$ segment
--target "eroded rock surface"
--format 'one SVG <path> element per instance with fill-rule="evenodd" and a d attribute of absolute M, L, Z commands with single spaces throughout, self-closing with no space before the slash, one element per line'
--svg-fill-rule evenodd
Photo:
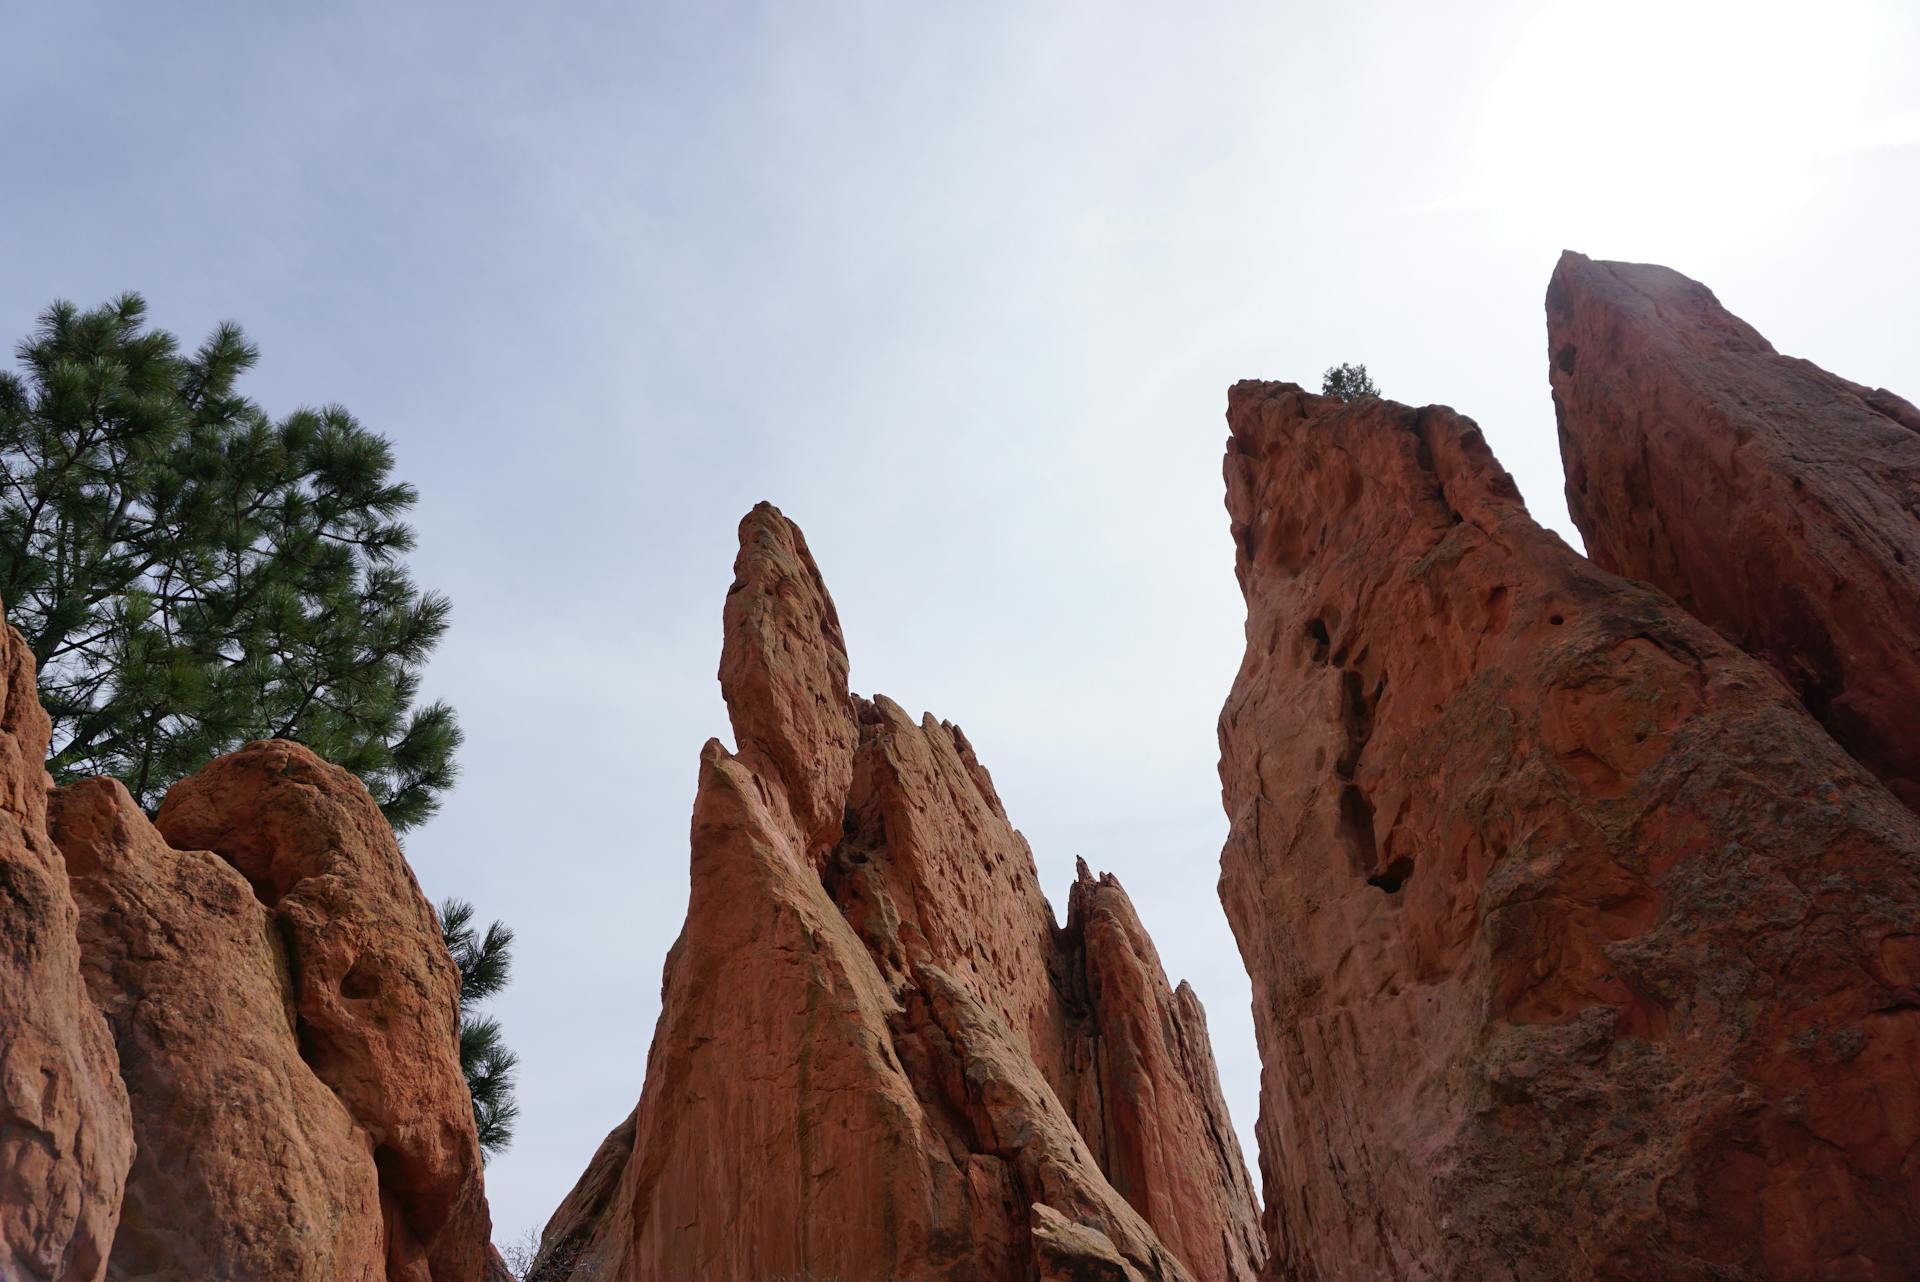
<path fill-rule="evenodd" d="M 798 530 L 766 504 L 743 520 L 720 674 L 740 751 L 711 742 L 703 749 L 693 826 L 688 923 L 668 958 L 660 1017 L 636 1114 L 612 1133 L 546 1231 L 533 1278 L 633 1282 L 686 1278 L 997 1279 L 1112 1277 L 1135 1281 L 1252 1278 L 1261 1256 L 1250 1191 L 1221 1106 L 1197 1002 L 1171 993 L 1118 883 L 1086 879 L 1085 907 L 1057 930 L 1027 849 L 958 728 L 846 693 L 847 658 L 832 605 Z M 1221 1144 L 1163 1142 L 1189 1134 Z"/>
<path fill-rule="evenodd" d="M 214 1278 L 312 1282 L 385 1282 L 386 1272 L 378 1173 L 366 1138 L 340 1101 L 301 1059 L 286 958 L 269 912 L 240 873 L 213 853 L 170 849 L 119 782 L 96 778 L 54 792 L 50 819 L 81 910 L 79 929 L 87 987 L 113 1028 L 123 1078 L 130 1090 L 136 1151 L 106 1277 L 117 1282 L 199 1282 Z"/>
<path fill-rule="evenodd" d="M 377 806 L 360 781 L 295 743 L 260 741 L 217 760 L 168 791 L 156 822 L 167 843 L 180 850 L 211 850 L 240 872 L 270 913 L 291 973 L 290 1004 L 305 1062 L 360 1128 L 378 1174 L 388 1280 L 397 1282 L 465 1282 L 490 1276 L 493 1265 L 479 1151 L 456 1044 L 458 978 L 434 917 Z"/>
<path fill-rule="evenodd" d="M 374 1282 L 495 1282 L 506 1275 L 490 1245 L 478 1149 L 454 1036 L 458 979 L 433 917 L 376 806 L 358 781 L 293 743 L 263 742 L 221 759 L 169 792 L 157 831 L 118 782 L 94 779 L 53 792 L 44 767 L 49 730 L 26 645 L 6 628 L 0 736 L 0 1049 L 0 1277 L 9 1282 L 181 1282 L 209 1278 Z"/>
<path fill-rule="evenodd" d="M 0 1278 L 25 1282 L 89 1282 L 102 1276 L 117 1222 L 124 1183 L 134 1152 L 127 1096 L 107 1025 L 88 997 L 81 975 L 76 908 L 46 822 L 48 718 L 39 702 L 32 656 L 18 632 L 0 623 Z"/>
<path fill-rule="evenodd" d="M 857 738 L 847 686 L 848 661 L 838 618 L 799 528 L 784 520 L 766 519 L 742 523 L 743 548 L 725 605 L 721 675 L 740 757 L 769 785 L 779 787 L 809 859 L 817 865 L 839 838 Z"/>
<path fill-rule="evenodd" d="M 1246 655 L 1221 720 L 1222 777 L 1231 830 L 1223 858 L 1222 896 L 1252 979 L 1264 1073 L 1259 1134 L 1273 1277 L 1321 1279 L 1910 1278 L 1920 1242 L 1920 821 L 1832 740 L 1772 673 L 1657 592 L 1598 570 L 1534 523 L 1472 423 L 1446 408 L 1318 398 L 1287 384 L 1241 383 L 1229 396 L 1228 501 L 1248 611 Z"/>
<path fill-rule="evenodd" d="M 1156 951 L 1125 892 L 1111 874 L 1092 875 L 1082 860 L 1070 892 L 1064 951 L 1069 1009 L 1085 1012 L 1070 1022 L 1072 1052 L 1063 1086 L 1071 1115 L 1109 1180 L 1153 1225 L 1170 1250 L 1204 1277 L 1234 1278 L 1255 1274 L 1261 1256 L 1258 1205 L 1219 1085 L 1203 1009 L 1189 984 L 1170 991 Z"/>
<path fill-rule="evenodd" d="M 1708 288 L 1662 266 L 1595 261 L 1570 252 L 1558 264 L 1547 297 L 1551 381 L 1567 475 L 1568 506 L 1596 564 L 1653 584 L 1778 672 L 1835 738 L 1916 810 L 1920 802 L 1920 409 L 1884 389 L 1869 389 L 1777 352 L 1758 332 L 1722 308 Z"/>

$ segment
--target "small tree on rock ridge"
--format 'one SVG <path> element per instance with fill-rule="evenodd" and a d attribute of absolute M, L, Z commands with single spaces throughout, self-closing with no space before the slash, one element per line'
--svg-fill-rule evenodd
<path fill-rule="evenodd" d="M 1323 375 L 1322 394 L 1350 401 L 1363 396 L 1378 396 L 1379 392 L 1364 364 L 1344 363 L 1326 370 Z"/>

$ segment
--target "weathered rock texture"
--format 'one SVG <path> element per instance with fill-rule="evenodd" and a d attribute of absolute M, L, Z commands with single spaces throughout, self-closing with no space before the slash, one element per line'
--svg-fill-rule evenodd
<path fill-rule="evenodd" d="M 1772 673 L 1657 592 L 1596 569 L 1534 523 L 1472 423 L 1447 409 L 1316 397 L 1284 384 L 1241 383 L 1230 394 L 1226 486 L 1248 615 L 1246 655 L 1221 721 L 1223 787 L 1232 830 L 1223 856 L 1222 896 L 1251 975 L 1264 1072 L 1259 1133 L 1273 1277 L 1295 1279 L 1910 1279 L 1920 1249 L 1920 820 L 1834 743 Z"/>
<path fill-rule="evenodd" d="M 222 759 L 169 792 L 156 830 L 119 783 L 95 779 L 53 792 L 43 765 L 50 735 L 26 645 L 8 627 L 0 679 L 0 1110 L 0 1277 L 7 1282 L 187 1282 L 210 1278 L 374 1282 L 478 1282 L 505 1276 L 490 1246 L 478 1148 L 455 1042 L 458 978 L 429 909 L 373 800 L 358 781 L 293 743 L 260 742 Z"/>
<path fill-rule="evenodd" d="M 118 782 L 94 779 L 54 792 L 44 766 L 50 731 L 27 646 L 12 628 L 0 627 L 0 1065 L 0 1278 L 8 1282 L 181 1282 L 209 1278 L 376 1282 L 477 1282 L 505 1277 L 489 1238 L 478 1148 L 455 1042 L 458 978 L 431 913 L 375 804 L 358 780 L 289 742 L 254 743 L 171 790 L 156 830 Z"/>
<path fill-rule="evenodd" d="M 437 923 L 376 804 L 359 780 L 294 743 L 262 740 L 220 759 L 169 790 L 156 821 L 160 834 L 178 851 L 211 850 L 242 874 L 269 915 L 290 975 L 288 1011 L 305 1065 L 330 1090 L 358 1130 L 376 1170 L 388 1282 L 467 1282 L 488 1276 L 493 1267 L 479 1150 L 456 1050 L 458 975 L 443 945 Z M 328 1140 L 337 1134 L 338 1118 L 329 1111 L 305 1121 Z M 363 1185 L 355 1181 L 345 1193 L 362 1212 Z"/>
<path fill-rule="evenodd" d="M 992 1279 L 1246 1279 L 1261 1258 L 1250 1187 L 1218 1094 L 1199 1006 L 1185 988 L 1173 994 L 1119 884 L 1082 875 L 1063 931 L 1040 892 L 1030 850 L 1009 824 L 987 774 L 957 728 L 846 693 L 847 658 L 832 605 L 799 531 L 766 504 L 743 520 L 720 672 L 739 750 L 704 748 L 692 829 L 691 892 L 687 923 L 667 962 L 662 1008 L 637 1112 L 610 1136 L 545 1232 L 533 1278 L 634 1282 L 687 1278 Z"/>
<path fill-rule="evenodd" d="M 81 975 L 75 905 L 46 823 L 48 718 L 39 703 L 32 657 L 18 632 L 0 623 L 0 1277 L 10 1282 L 88 1282 L 101 1276 L 117 1222 L 123 1186 L 134 1153 L 129 1106 L 107 1025 L 86 995 Z"/>
<path fill-rule="evenodd" d="M 1652 583 L 1778 672 L 1835 738 L 1916 810 L 1920 801 L 1920 410 L 1888 391 L 1868 389 L 1776 352 L 1759 333 L 1721 307 L 1709 289 L 1664 267 L 1594 261 L 1570 252 L 1559 263 L 1547 295 L 1551 379 L 1567 476 L 1568 506 L 1594 560 L 1605 569 Z"/>
<path fill-rule="evenodd" d="M 111 1023 L 131 1098 L 137 1147 L 107 1276 L 132 1282 L 196 1282 L 214 1278 L 314 1282 L 382 1282 L 387 1277 L 378 1175 L 369 1145 L 347 1110 L 301 1059 L 285 954 L 271 916 L 240 873 L 213 853 L 169 848 L 119 782 L 97 778 L 55 792 L 51 821 L 81 910 L 79 933 L 88 988 Z"/>

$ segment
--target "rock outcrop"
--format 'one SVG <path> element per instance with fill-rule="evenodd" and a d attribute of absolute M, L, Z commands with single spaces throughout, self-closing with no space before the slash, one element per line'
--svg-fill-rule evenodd
<path fill-rule="evenodd" d="M 1110 873 L 1094 877 L 1082 860 L 1070 893 L 1062 963 L 1057 968 L 1069 1012 L 1069 1058 L 1059 1083 L 1071 1116 L 1109 1181 L 1150 1222 L 1171 1251 L 1202 1278 L 1237 1278 L 1254 1272 L 1261 1257 L 1255 1197 L 1219 1085 L 1203 1011 L 1192 987 L 1183 981 L 1170 993 L 1158 956 L 1127 895 Z"/>
<path fill-rule="evenodd" d="M 12 1282 L 185 1282 L 216 1278 L 341 1282 L 497 1282 L 506 1275 L 490 1244 L 479 1152 L 455 1038 L 458 980 L 435 920 L 376 805 L 358 780 L 293 743 L 262 741 L 217 761 L 167 794 L 157 830 L 118 782 L 96 778 L 54 791 L 44 765 L 50 735 L 29 653 L 16 631 L 0 632 L 0 1019 L 0 1278 Z"/>
<path fill-rule="evenodd" d="M 1567 504 L 1594 561 L 1606 569 L 1653 584 L 1776 670 L 1835 738 L 1917 811 L 1920 805 L 1920 410 L 1889 391 L 1866 388 L 1776 352 L 1758 332 L 1722 308 L 1709 289 L 1665 267 L 1596 261 L 1568 252 L 1555 270 L 1547 298 L 1551 382 L 1567 476 Z"/>
<path fill-rule="evenodd" d="M 1770 671 L 1654 590 L 1598 570 L 1534 523 L 1472 423 L 1448 409 L 1316 397 L 1286 384 L 1240 383 L 1229 396 L 1228 500 L 1248 614 L 1245 657 L 1220 723 L 1229 831 L 1221 894 L 1253 982 L 1263 1073 L 1260 1142 L 1272 1277 L 1308 1279 L 1906 1279 L 1920 1252 L 1920 820 L 1832 740 Z"/>
<path fill-rule="evenodd" d="M 34 666 L 26 643 L 12 627 L 0 623 L 0 1278 L 22 1282 L 89 1282 L 100 1277 L 112 1242 L 134 1146 L 128 1101 L 107 1025 L 86 994 L 81 974 L 76 909 L 58 852 L 46 830 L 48 717 L 39 703 Z"/>
<path fill-rule="evenodd" d="M 1251 1190 L 1221 1103 L 1199 1008 L 1188 990 L 1173 994 L 1119 884 L 1083 875 L 1064 931 L 1041 895 L 1030 850 L 1009 824 L 989 778 L 958 728 L 846 692 L 847 658 L 832 604 L 798 529 L 765 504 L 743 520 L 720 673 L 739 749 L 704 748 L 692 828 L 691 893 L 686 927 L 668 958 L 660 1014 L 637 1111 L 609 1137 L 547 1228 L 532 1276 L 540 1282 L 643 1282 L 694 1277 L 888 1279 L 1248 1279 L 1262 1259 Z"/>
<path fill-rule="evenodd" d="M 210 850 L 240 872 L 270 916 L 289 971 L 288 1009 L 306 1066 L 331 1092 L 358 1129 L 377 1176 L 388 1282 L 466 1282 L 487 1277 L 494 1268 L 478 1143 L 457 1053 L 458 977 L 433 915 L 376 803 L 357 779 L 295 743 L 259 741 L 216 761 L 168 790 L 156 822 L 160 833 L 177 851 Z M 329 1115 L 318 1125 L 330 1135 L 337 1121 Z"/>
<path fill-rule="evenodd" d="M 309 1282 L 386 1282 L 378 1170 L 366 1139 L 345 1107 L 301 1058 L 288 983 L 290 966 L 272 916 L 240 873 L 213 853 L 170 849 L 118 781 L 94 779 L 63 788 L 53 795 L 52 826 L 81 909 L 79 934 L 88 989 L 113 1028 L 138 1145 L 106 1276 L 128 1282 L 195 1282 L 219 1278 Z"/>

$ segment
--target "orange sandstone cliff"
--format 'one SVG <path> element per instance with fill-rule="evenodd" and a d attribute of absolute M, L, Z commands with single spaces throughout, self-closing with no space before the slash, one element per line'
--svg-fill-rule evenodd
<path fill-rule="evenodd" d="M 1229 396 L 1228 503 L 1248 612 L 1245 657 L 1220 722 L 1224 795 L 1231 826 L 1222 864 L 1222 896 L 1253 982 L 1264 1077 L 1259 1132 L 1271 1277 L 1289 1279 L 1905 1279 L 1920 1253 L 1920 819 L 1830 738 L 1777 676 L 1658 591 L 1597 569 L 1533 521 L 1471 421 L 1446 408 L 1318 397 L 1286 384 L 1240 383 Z"/>
<path fill-rule="evenodd" d="M 89 1282 L 100 1277 L 113 1241 L 124 1183 L 133 1154 L 128 1098 L 107 1024 L 87 997 L 81 973 L 77 910 L 61 858 L 47 830 L 49 719 L 39 702 L 33 659 L 19 633 L 0 623 L 0 1278 L 25 1282 Z"/>
<path fill-rule="evenodd" d="M 1551 383 L 1566 470 L 1568 507 L 1596 564 L 1652 584 L 1777 671 L 1832 736 L 1914 808 L 1920 810 L 1920 409 L 1886 390 L 1867 388 L 1775 351 L 1764 337 L 1722 307 L 1708 288 L 1662 266 L 1595 261 L 1570 252 L 1557 265 L 1547 296 Z"/>
<path fill-rule="evenodd" d="M 155 827 L 117 781 L 91 780 L 52 791 L 43 766 L 48 730 L 24 643 L 5 628 L 5 719 L 0 731 L 6 821 L 0 827 L 0 1069 L 0 1278 L 13 1282 L 194 1282 L 214 1278 L 342 1282 L 490 1282 L 503 1274 L 491 1247 L 478 1148 L 455 1040 L 458 980 L 433 916 L 377 807 L 358 780 L 290 742 L 252 743 L 171 789 Z"/>
<path fill-rule="evenodd" d="M 294 743 L 263 740 L 223 757 L 168 790 L 156 822 L 161 835 L 179 849 L 210 849 L 242 874 L 270 913 L 291 973 L 284 992 L 308 1068 L 351 1117 L 378 1176 L 387 1277 L 451 1282 L 484 1277 L 491 1266 L 490 1223 L 481 1183 L 480 1153 L 457 1051 L 458 973 L 446 951 L 436 921 L 376 803 L 356 778 Z"/>
<path fill-rule="evenodd" d="M 1219 1094 L 1200 1006 L 1185 985 L 1173 992 L 1119 883 L 1081 871 L 1061 929 L 1040 891 L 1033 861 L 966 738 L 951 723 L 913 719 L 890 700 L 852 697 L 839 621 L 799 530 L 767 504 L 746 516 L 727 605 L 720 675 L 738 749 L 710 742 L 700 756 L 687 923 L 667 962 L 660 1016 L 636 1113 L 610 1135 L 547 1228 L 532 1276 L 538 1282 L 707 1278 L 1232 1280 L 1255 1277 L 1262 1257 L 1252 1190 Z"/>
<path fill-rule="evenodd" d="M 208 851 L 170 849 L 119 782 L 96 778 L 55 791 L 51 818 L 81 911 L 80 934 L 88 989 L 113 1029 L 132 1102 L 136 1153 L 120 1212 L 108 1277 L 182 1281 L 224 1277 L 360 1282 L 385 1278 L 378 1173 L 349 1112 L 301 1060 L 296 1021 L 287 1008 L 283 977 L 290 968 L 270 915 L 239 871 Z"/>

